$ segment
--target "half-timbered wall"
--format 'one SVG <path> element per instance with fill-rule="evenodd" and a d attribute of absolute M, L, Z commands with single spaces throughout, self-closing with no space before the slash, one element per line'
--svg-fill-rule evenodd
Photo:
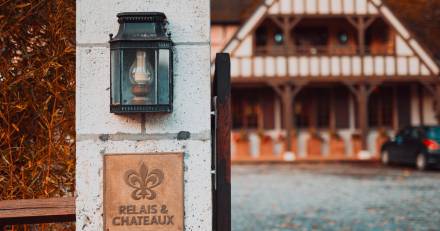
<path fill-rule="evenodd" d="M 261 5 L 250 18 L 237 32 L 223 50 L 232 54 L 231 67 L 232 76 L 245 78 L 260 77 L 296 77 L 317 76 L 321 77 L 332 76 L 390 76 L 433 76 L 439 74 L 439 69 L 428 54 L 389 10 L 380 0 L 283 0 L 273 1 L 267 0 L 265 4 Z M 362 16 L 366 17 L 379 15 L 393 28 L 393 35 L 394 52 L 390 55 L 334 55 L 330 54 L 326 55 L 282 55 L 278 54 L 260 55 L 255 51 L 255 31 L 263 20 L 273 15 L 290 15 L 294 18 L 306 17 L 311 18 L 340 17 L 344 18 L 351 15 Z"/>

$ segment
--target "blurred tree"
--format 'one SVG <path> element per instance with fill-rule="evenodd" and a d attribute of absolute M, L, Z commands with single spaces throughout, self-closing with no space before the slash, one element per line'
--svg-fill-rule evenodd
<path fill-rule="evenodd" d="M 15 199 L 57 197 L 68 195 L 72 196 L 74 191 L 75 153 L 74 147 L 75 131 L 74 123 L 75 117 L 75 0 L 0 0 L 0 199 Z"/>

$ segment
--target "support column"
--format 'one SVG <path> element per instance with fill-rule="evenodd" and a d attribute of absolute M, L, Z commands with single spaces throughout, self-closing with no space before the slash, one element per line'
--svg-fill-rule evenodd
<path fill-rule="evenodd" d="M 295 120 L 293 110 L 293 105 L 295 98 L 300 91 L 308 82 L 303 82 L 293 83 L 289 82 L 278 85 L 268 81 L 268 85 L 272 87 L 276 93 L 280 96 L 282 103 L 283 113 L 283 117 L 285 125 L 286 133 L 286 140 L 287 138 L 286 146 L 287 152 L 292 152 L 292 132 L 295 128 Z"/>
<path fill-rule="evenodd" d="M 369 97 L 371 93 L 380 83 L 380 82 L 355 83 L 347 82 L 346 81 L 346 85 L 351 91 L 354 94 L 358 104 L 358 118 L 361 138 L 362 146 L 362 150 L 364 151 L 368 150 L 368 146 L 367 139 L 369 130 L 368 123 L 368 103 Z"/>
<path fill-rule="evenodd" d="M 292 108 L 293 104 L 293 97 L 292 88 L 290 85 L 286 85 L 283 89 L 282 95 L 283 111 L 283 116 L 285 124 L 287 141 L 287 150 L 291 151 L 292 149 L 292 144 L 291 140 L 292 134 L 292 129 L 294 126 L 292 117 L 294 117 Z"/>
<path fill-rule="evenodd" d="M 357 92 L 358 107 L 358 111 L 359 125 L 361 133 L 362 148 L 363 150 L 367 150 L 367 145 L 368 125 L 368 99 L 367 86 L 364 84 L 360 85 L 359 84 L 358 94 Z"/>

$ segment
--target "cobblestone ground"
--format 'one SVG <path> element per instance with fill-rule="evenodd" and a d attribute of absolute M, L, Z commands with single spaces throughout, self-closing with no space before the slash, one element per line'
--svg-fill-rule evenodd
<path fill-rule="evenodd" d="M 281 165 L 233 166 L 232 173 L 232 225 L 234 231 L 285 230 L 410 230 L 440 230 L 440 171 L 424 172 L 419 172 L 409 168 L 389 168 L 376 165 L 344 164 L 295 164 L 291 165 Z"/>

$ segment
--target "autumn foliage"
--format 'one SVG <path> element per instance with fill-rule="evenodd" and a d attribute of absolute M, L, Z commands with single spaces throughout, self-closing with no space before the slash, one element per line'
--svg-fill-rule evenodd
<path fill-rule="evenodd" d="M 75 129 L 74 125 L 75 117 L 75 0 L 0 0 L 0 199 L 21 199 L 72 196 L 74 191 L 75 153 Z"/>

